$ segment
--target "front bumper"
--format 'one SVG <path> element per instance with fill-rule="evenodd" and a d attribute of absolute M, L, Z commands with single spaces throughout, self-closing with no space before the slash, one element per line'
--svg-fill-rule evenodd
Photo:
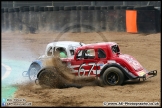
<path fill-rule="evenodd" d="M 137 77 L 139 78 L 139 80 L 142 79 L 144 81 L 148 79 L 157 75 L 157 70 L 152 70 L 154 71 L 151 71 L 147 73 L 142 76 Z"/>
<path fill-rule="evenodd" d="M 28 71 L 24 71 L 22 74 L 23 77 L 28 77 L 29 75 L 28 76 Z"/>

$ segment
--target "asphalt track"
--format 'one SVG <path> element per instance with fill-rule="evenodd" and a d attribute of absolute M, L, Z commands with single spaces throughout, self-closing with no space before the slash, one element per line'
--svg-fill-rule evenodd
<path fill-rule="evenodd" d="M 27 70 L 29 67 L 30 63 L 25 61 L 17 60 L 3 59 L 2 57 L 1 70 L 1 91 L 2 89 L 1 95 L 1 99 L 12 98 L 13 98 L 13 96 L 15 92 L 17 89 L 16 85 L 15 87 L 14 85 L 24 83 L 28 81 L 29 81 L 28 77 L 24 77 L 22 76 L 22 72 Z"/>

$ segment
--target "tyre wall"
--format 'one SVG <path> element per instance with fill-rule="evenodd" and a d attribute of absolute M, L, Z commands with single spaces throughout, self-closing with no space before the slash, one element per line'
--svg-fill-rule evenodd
<path fill-rule="evenodd" d="M 21 6 L 23 7 L 9 8 L 2 8 L 1 11 L 1 22 L 2 31 L 10 30 L 13 31 L 18 31 L 28 33 L 34 33 L 43 31 L 62 32 L 92 32 L 111 31 L 127 32 L 134 33 L 153 33 L 160 32 L 161 30 L 161 12 L 152 6 L 132 7 L 134 6 L 61 6 L 47 7 L 31 6 L 33 7 L 25 6 Z"/>
<path fill-rule="evenodd" d="M 153 6 L 145 6 L 141 7 L 134 7 L 130 9 L 127 9 L 126 12 L 126 27 L 127 27 L 126 31 L 132 33 L 153 33 L 162 32 L 160 31 L 161 29 L 161 22 L 160 11 L 156 9 L 155 10 Z"/>

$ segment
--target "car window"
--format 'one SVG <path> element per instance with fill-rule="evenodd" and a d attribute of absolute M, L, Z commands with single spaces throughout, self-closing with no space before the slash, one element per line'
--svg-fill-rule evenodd
<path fill-rule="evenodd" d="M 104 50 L 102 49 L 98 49 L 98 58 L 106 58 L 106 54 Z"/>
<path fill-rule="evenodd" d="M 52 56 L 52 47 L 49 47 L 47 51 L 47 55 L 50 56 Z"/>
<path fill-rule="evenodd" d="M 120 51 L 118 45 L 113 45 L 111 48 L 113 53 L 120 53 Z"/>
<path fill-rule="evenodd" d="M 93 49 L 87 49 L 85 50 L 79 50 L 77 54 L 77 58 L 79 59 L 83 58 L 81 59 L 94 59 L 95 57 L 95 50 Z"/>
<path fill-rule="evenodd" d="M 74 50 L 70 50 L 70 53 L 73 57 L 74 53 Z"/>
<path fill-rule="evenodd" d="M 66 49 L 62 47 L 58 47 L 56 50 L 57 54 L 59 54 L 60 58 L 67 58 L 67 54 Z"/>
<path fill-rule="evenodd" d="M 77 53 L 77 58 L 82 58 L 82 54 L 83 50 L 79 50 Z"/>
<path fill-rule="evenodd" d="M 95 57 L 95 50 L 93 49 L 88 49 L 84 51 L 84 59 L 94 59 Z"/>

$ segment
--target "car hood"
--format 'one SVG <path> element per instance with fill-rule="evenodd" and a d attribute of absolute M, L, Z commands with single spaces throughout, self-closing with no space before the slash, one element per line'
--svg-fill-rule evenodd
<path fill-rule="evenodd" d="M 119 57 L 121 59 L 128 63 L 130 66 L 134 68 L 134 70 L 138 71 L 143 70 L 143 68 L 141 64 L 133 57 L 127 54 L 120 54 Z"/>

